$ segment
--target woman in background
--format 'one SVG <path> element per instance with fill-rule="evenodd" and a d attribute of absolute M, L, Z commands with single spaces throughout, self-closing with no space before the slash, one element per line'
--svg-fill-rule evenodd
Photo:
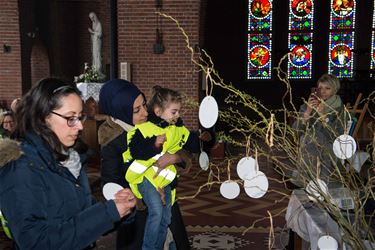
<path fill-rule="evenodd" d="M 0 122 L 1 127 L 0 130 L 0 139 L 9 138 L 10 138 L 15 129 L 15 120 L 13 113 L 10 111 L 6 111 L 1 115 Z"/>
<path fill-rule="evenodd" d="M 311 94 L 307 102 L 301 106 L 299 113 L 299 118 L 293 125 L 296 130 L 300 140 L 301 152 L 301 159 L 303 158 L 307 167 L 305 174 L 309 171 L 316 175 L 317 159 L 320 159 L 320 176 L 324 181 L 329 182 L 333 181 L 335 173 L 334 165 L 331 160 L 337 158 L 333 153 L 333 142 L 338 136 L 344 133 L 345 118 L 344 117 L 344 106 L 340 97 L 336 94 L 340 88 L 340 83 L 338 78 L 333 75 L 325 74 L 318 79 L 316 92 Z"/>

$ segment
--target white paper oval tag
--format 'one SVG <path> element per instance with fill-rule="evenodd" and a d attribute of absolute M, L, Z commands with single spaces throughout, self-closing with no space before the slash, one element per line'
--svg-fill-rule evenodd
<path fill-rule="evenodd" d="M 250 172 L 250 174 L 246 176 L 246 178 L 244 182 L 244 187 L 246 194 L 252 198 L 260 198 L 264 196 L 268 190 L 269 184 L 268 180 L 266 176 L 263 172 L 259 171 L 252 171 L 254 172 Z"/>
<path fill-rule="evenodd" d="M 237 182 L 229 180 L 228 180 L 224 182 L 223 182 L 220 187 L 220 192 L 223 197 L 229 199 L 235 199 L 240 193 L 240 188 Z"/>
<path fill-rule="evenodd" d="M 351 158 L 354 154 L 356 150 L 357 146 L 355 141 L 354 138 L 349 135 L 343 134 L 336 138 L 333 144 L 333 151 L 336 156 L 340 159 L 346 159 Z"/>
<path fill-rule="evenodd" d="M 106 200 L 111 200 L 115 199 L 114 195 L 119 191 L 123 189 L 124 188 L 120 185 L 116 183 L 106 183 L 103 187 L 102 191 L 104 196 Z"/>
<path fill-rule="evenodd" d="M 324 235 L 320 237 L 318 241 L 318 246 L 320 250 L 337 250 L 338 248 L 338 244 L 336 240 L 332 237 L 328 235 Z"/>
<path fill-rule="evenodd" d="M 218 118 L 218 105 L 214 97 L 212 96 L 206 96 L 202 101 L 199 108 L 199 120 L 201 124 L 204 128 L 210 128 L 215 125 L 216 122 Z"/>
<path fill-rule="evenodd" d="M 316 201 L 316 199 L 322 200 L 325 198 L 320 194 L 322 193 L 327 194 L 328 192 L 328 187 L 326 183 L 323 180 L 319 179 L 314 181 L 313 180 L 309 181 L 309 182 L 305 189 L 308 195 L 308 198 L 312 201 Z M 317 181 L 317 185 L 316 183 Z"/>
<path fill-rule="evenodd" d="M 237 173 L 239 177 L 243 180 L 245 180 L 247 175 L 251 174 L 249 173 L 256 170 L 255 167 L 255 159 L 251 157 L 244 157 L 238 162 L 237 167 Z"/>
<path fill-rule="evenodd" d="M 199 156 L 199 164 L 202 169 L 206 171 L 209 167 L 209 158 L 206 152 L 202 151 Z"/>

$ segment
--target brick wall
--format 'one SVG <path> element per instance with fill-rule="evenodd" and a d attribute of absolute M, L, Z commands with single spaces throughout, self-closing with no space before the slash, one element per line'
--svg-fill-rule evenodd
<path fill-rule="evenodd" d="M 7 1 L 0 1 L 0 40 L 1 44 L 0 53 L 0 100 L 6 102 L 8 106 L 13 98 L 20 96 L 22 91 L 21 74 L 21 55 L 20 38 L 18 16 L 18 0 L 9 0 Z M 9 53 L 4 53 L 4 45 L 10 46 L 11 49 Z"/>
<path fill-rule="evenodd" d="M 155 1 L 123 0 L 118 0 L 118 62 L 129 62 L 132 66 L 132 81 L 144 91 L 147 97 L 149 97 L 151 87 L 156 84 L 178 90 L 183 93 L 195 101 L 199 101 L 199 74 L 190 59 L 190 51 L 187 50 L 183 35 L 180 32 L 174 22 L 168 19 L 162 18 L 162 24 L 163 40 L 166 51 L 162 54 L 153 54 L 153 48 L 156 38 L 156 26 Z M 164 0 L 161 12 L 165 13 L 172 16 L 177 19 L 188 35 L 192 46 L 199 45 L 200 11 L 200 0 Z M 183 116 L 184 122 L 190 128 L 195 130 L 198 126 L 198 109 L 186 111 Z"/>
<path fill-rule="evenodd" d="M 110 14 L 109 1 L 95 0 L 66 0 L 62 1 L 57 1 L 51 8 L 51 13 L 55 13 L 51 17 L 51 24 L 48 33 L 52 37 L 47 44 L 49 48 L 51 61 L 51 74 L 58 76 L 70 81 L 76 76 L 83 72 L 85 62 L 91 64 L 92 60 L 91 53 L 91 43 L 90 36 L 88 29 L 92 24 L 89 18 L 89 12 L 95 12 L 101 22 L 103 31 L 102 44 L 102 69 L 105 73 L 106 66 L 110 61 L 109 43 L 110 21 L 109 23 Z"/>
<path fill-rule="evenodd" d="M 9 101 L 25 92 L 40 78 L 51 75 L 69 80 L 82 72 L 84 62 L 91 62 L 91 49 L 90 36 L 87 30 L 91 25 L 88 15 L 90 11 L 94 11 L 98 16 L 103 26 L 102 52 L 103 60 L 103 72 L 107 69 L 110 62 L 110 1 L 92 0 L 68 0 L 39 2 L 35 1 L 20 1 L 19 7 L 16 0 L 1 1 L 0 36 L 3 42 L 12 46 L 12 53 L 0 53 L 0 100 L 5 99 Z M 166 51 L 162 54 L 154 54 L 153 47 L 156 40 L 156 26 L 155 1 L 123 0 L 117 0 L 118 30 L 118 62 L 129 62 L 132 66 L 132 81 L 140 87 L 149 98 L 151 86 L 157 84 L 178 90 L 193 100 L 198 101 L 200 92 L 199 73 L 191 61 L 190 52 L 187 48 L 183 36 L 173 21 L 161 17 L 163 40 Z M 200 42 L 200 22 L 201 0 L 164 0 L 161 11 L 176 18 L 189 36 L 192 47 L 198 46 Z M 198 109 L 185 110 L 183 118 L 188 127 L 194 129 L 198 128 Z M 30 38 L 27 33 L 37 30 L 35 38 Z M 39 60 L 43 64 L 31 66 Z M 39 51 L 40 55 L 34 55 L 35 51 Z M 22 43 L 22 53 L 20 45 L 20 36 Z"/>
<path fill-rule="evenodd" d="M 31 80 L 32 86 L 36 85 L 37 82 L 43 78 L 50 75 L 50 70 L 48 54 L 46 49 L 42 42 L 38 39 L 35 40 L 35 41 L 32 49 L 30 62 L 31 66 Z"/>

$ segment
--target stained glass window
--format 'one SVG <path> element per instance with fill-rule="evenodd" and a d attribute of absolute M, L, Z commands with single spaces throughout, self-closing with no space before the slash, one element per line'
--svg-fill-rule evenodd
<path fill-rule="evenodd" d="M 288 78 L 300 79 L 305 78 L 311 78 L 312 72 L 312 62 L 313 20 L 314 4 L 313 0 L 289 0 L 289 29 L 288 46 L 289 50 L 288 71 Z"/>
<path fill-rule="evenodd" d="M 370 76 L 373 78 L 375 74 L 374 75 L 375 65 L 375 0 L 374 2 L 373 18 L 372 31 L 371 46 L 371 50 L 370 57 L 371 55 L 370 63 L 370 67 L 371 71 Z"/>
<path fill-rule="evenodd" d="M 331 0 L 330 25 L 329 48 L 329 64 L 328 72 L 335 75 L 340 78 L 348 77 L 352 77 L 353 73 L 353 56 L 352 52 L 354 48 L 354 38 L 355 18 L 356 2 L 353 0 Z"/>
<path fill-rule="evenodd" d="M 248 30 L 249 31 L 248 36 L 248 79 L 270 79 L 272 75 L 271 74 L 272 64 L 271 66 L 272 59 L 271 61 L 272 31 L 272 0 L 249 0 Z"/>

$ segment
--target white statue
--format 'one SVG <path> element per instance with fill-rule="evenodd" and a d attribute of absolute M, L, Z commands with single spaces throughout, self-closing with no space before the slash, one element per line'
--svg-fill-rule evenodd
<path fill-rule="evenodd" d="M 102 72 L 101 71 L 102 64 L 101 63 L 101 57 L 102 37 L 102 26 L 97 16 L 94 12 L 89 12 L 89 17 L 92 22 L 92 28 L 88 28 L 88 32 L 89 31 L 91 35 L 92 51 L 92 65 L 94 68 L 99 74 L 99 76 L 103 76 Z"/>

